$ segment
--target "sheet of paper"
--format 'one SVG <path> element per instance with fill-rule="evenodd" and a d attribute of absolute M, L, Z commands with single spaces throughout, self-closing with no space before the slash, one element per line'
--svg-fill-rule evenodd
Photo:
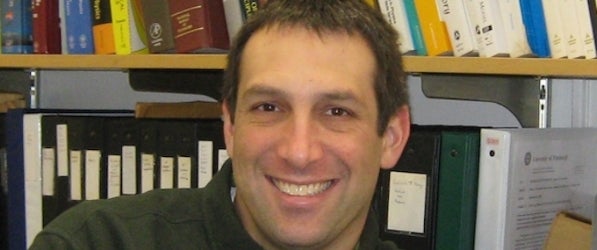
<path fill-rule="evenodd" d="M 392 230 L 419 233 L 424 233 L 425 208 L 426 198 L 427 176 L 423 174 L 400 172 L 391 172 L 390 177 L 388 209 L 388 222 L 387 229 Z"/>

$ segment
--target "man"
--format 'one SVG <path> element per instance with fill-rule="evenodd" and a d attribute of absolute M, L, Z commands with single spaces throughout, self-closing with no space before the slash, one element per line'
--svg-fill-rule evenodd
<path fill-rule="evenodd" d="M 267 7 L 259 11 L 240 31 L 230 51 L 223 89 L 223 113 L 225 141 L 231 159 L 204 189 L 157 190 L 142 195 L 85 203 L 70 210 L 45 228 L 35 240 L 32 249 L 325 249 L 395 249 L 392 243 L 379 241 L 378 226 L 370 207 L 380 169 L 394 167 L 409 137 L 410 120 L 406 84 L 395 32 L 375 10 L 358 0 L 270 0 Z"/>

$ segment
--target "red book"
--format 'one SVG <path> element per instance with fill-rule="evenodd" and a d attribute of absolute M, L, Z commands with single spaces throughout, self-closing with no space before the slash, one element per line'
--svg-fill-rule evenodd
<path fill-rule="evenodd" d="M 229 49 L 229 41 L 223 5 L 223 1 L 219 0 L 187 0 L 183 1 L 177 0 L 169 0 L 169 4 L 172 29 L 174 35 L 175 45 L 175 49 L 177 53 L 219 52 Z"/>
<path fill-rule="evenodd" d="M 32 11 L 33 17 L 32 19 L 33 53 L 40 54 L 61 54 L 61 38 L 60 27 L 59 8 L 58 1 L 52 0 L 32 0 Z"/>

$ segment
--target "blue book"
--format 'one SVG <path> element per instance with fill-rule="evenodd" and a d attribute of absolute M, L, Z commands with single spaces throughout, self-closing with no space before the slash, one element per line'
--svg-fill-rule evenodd
<path fill-rule="evenodd" d="M 36 135 L 28 134 L 32 131 L 24 132 L 29 128 L 25 120 L 26 110 L 20 109 L 9 110 L 6 116 L 7 160 L 8 170 L 7 177 L 8 201 L 7 205 L 8 215 L 8 241 L 9 249 L 27 249 L 32 241 L 34 226 L 36 222 L 41 223 L 41 204 L 42 200 L 41 191 L 41 180 L 37 172 L 32 169 L 27 169 L 26 166 L 29 161 L 37 159 L 37 157 L 27 158 L 30 150 L 34 150 L 34 147 L 28 147 L 35 144 Z M 24 140 L 30 136 L 29 140 Z M 40 192 L 36 195 L 36 191 Z"/>
<path fill-rule="evenodd" d="M 0 10 L 2 18 L 1 22 L 2 42 L 2 53 L 11 54 L 22 54 L 33 53 L 32 22 L 32 0 L 3 0 Z"/>
<path fill-rule="evenodd" d="M 423 37 L 418 16 L 414 2 L 414 0 L 405 0 L 404 3 L 405 8 L 408 20 L 409 27 L 414 45 L 415 49 L 417 55 L 423 56 L 427 56 L 427 51 L 425 43 Z"/>
<path fill-rule="evenodd" d="M 91 5 L 91 0 L 60 0 L 65 2 L 65 20 L 67 43 L 67 54 L 94 54 L 94 43 L 92 26 Z"/>
<path fill-rule="evenodd" d="M 539 57 L 549 57 L 551 56 L 547 31 L 547 29 L 542 2 L 541 0 L 525 0 L 519 2 L 520 4 L 523 21 L 525 26 L 527 37 L 532 53 Z"/>

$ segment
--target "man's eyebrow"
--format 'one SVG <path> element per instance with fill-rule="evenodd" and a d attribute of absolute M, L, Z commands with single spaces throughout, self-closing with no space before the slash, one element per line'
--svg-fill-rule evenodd
<path fill-rule="evenodd" d="M 241 98 L 243 99 L 250 98 L 258 96 L 286 96 L 286 95 L 285 91 L 278 88 L 271 87 L 269 86 L 258 85 L 252 87 L 248 89 L 242 94 Z"/>
<path fill-rule="evenodd" d="M 283 89 L 278 88 L 270 86 L 261 85 L 257 85 L 251 87 L 244 92 L 240 98 L 244 99 L 260 97 L 271 97 L 290 98 L 290 94 Z M 333 90 L 326 92 L 316 94 L 315 99 L 322 101 L 340 101 L 353 102 L 357 104 L 362 103 L 354 92 L 347 90 Z"/>
<path fill-rule="evenodd" d="M 343 101 L 353 101 L 358 102 L 358 98 L 355 95 L 355 94 L 349 91 L 332 91 L 334 92 L 329 92 L 321 94 L 322 99 L 330 100 Z"/>

